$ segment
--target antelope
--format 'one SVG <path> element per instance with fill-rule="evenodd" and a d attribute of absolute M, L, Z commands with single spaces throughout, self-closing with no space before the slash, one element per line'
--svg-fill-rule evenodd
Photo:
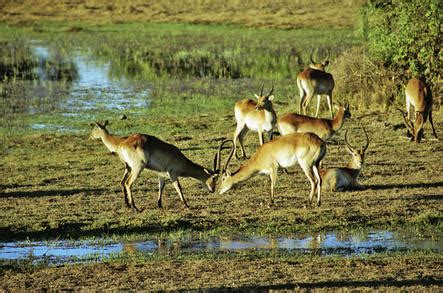
<path fill-rule="evenodd" d="M 314 133 L 319 136 L 323 140 L 327 140 L 331 138 L 335 133 L 341 129 L 346 119 L 350 119 L 351 115 L 348 102 L 346 105 L 339 107 L 335 115 L 334 119 L 315 118 L 307 116 L 295 114 L 296 113 L 288 113 L 278 119 L 277 126 L 278 130 L 282 136 L 290 133 L 299 132 L 309 132 Z"/>
<path fill-rule="evenodd" d="M 361 189 L 362 187 L 357 181 L 359 175 L 360 175 L 364 162 L 365 152 L 369 145 L 369 138 L 365 128 L 363 128 L 366 138 L 366 144 L 363 148 L 357 149 L 351 146 L 347 139 L 348 129 L 345 133 L 345 138 L 346 148 L 352 156 L 352 158 L 349 162 L 346 167 L 325 168 L 320 171 L 320 175 L 322 179 L 322 189 L 332 191 L 339 191 L 355 189 Z"/>
<path fill-rule="evenodd" d="M 414 78 L 409 80 L 405 89 L 406 103 L 406 113 L 399 109 L 397 109 L 401 112 L 404 119 L 404 122 L 410 132 L 411 136 L 411 141 L 415 141 L 419 143 L 423 137 L 424 131 L 423 126 L 428 118 L 431 125 L 434 137 L 437 139 L 437 135 L 433 124 L 432 115 L 432 109 L 433 99 L 431 90 L 425 85 L 425 83 L 418 79 Z M 413 105 L 415 109 L 415 121 L 413 124 L 410 119 L 410 106 Z"/>
<path fill-rule="evenodd" d="M 269 175 L 271 180 L 271 200 L 269 206 L 272 206 L 274 202 L 274 188 L 277 178 L 277 170 L 279 167 L 286 168 L 293 166 L 297 161 L 306 175 L 311 185 L 311 189 L 308 201 L 312 201 L 316 189 L 317 191 L 317 205 L 321 205 L 321 178 L 319 174 L 319 164 L 326 153 L 326 143 L 313 133 L 292 133 L 268 142 L 259 147 L 249 160 L 244 163 L 237 171 L 231 173 L 227 168 L 232 155 L 229 157 L 222 172 L 219 194 L 223 194 L 239 183 L 259 174 Z"/>
<path fill-rule="evenodd" d="M 306 115 L 306 109 L 311 100 L 314 95 L 317 95 L 317 101 L 316 118 L 318 115 L 320 105 L 321 95 L 326 95 L 331 119 L 333 119 L 332 106 L 332 93 L 335 84 L 333 77 L 330 73 L 325 72 L 325 68 L 329 63 L 328 59 L 330 55 L 328 50 L 328 55 L 324 61 L 320 63 L 314 61 L 312 57 L 313 52 L 311 49 L 310 57 L 311 65 L 303 71 L 297 75 L 297 84 L 299 89 L 300 95 L 299 113 L 305 115 Z"/>
<path fill-rule="evenodd" d="M 101 139 L 107 148 L 113 153 L 117 153 L 120 159 L 125 164 L 125 169 L 123 177 L 120 183 L 123 193 L 125 202 L 128 207 L 139 211 L 134 202 L 131 187 L 143 169 L 148 169 L 157 173 L 159 180 L 159 187 L 157 203 L 158 208 L 162 208 L 162 194 L 166 178 L 170 179 L 180 198 L 185 207 L 189 208 L 182 191 L 178 178 L 181 177 L 190 177 L 199 180 L 211 193 L 215 191 L 216 183 L 218 178 L 217 169 L 217 159 L 220 155 L 220 151 L 223 146 L 222 143 L 214 160 L 214 170 L 210 170 L 195 163 L 190 160 L 175 146 L 165 142 L 153 136 L 139 133 L 131 135 L 127 137 L 121 137 L 110 134 L 106 127 L 109 121 L 106 121 L 102 124 L 96 121 L 90 135 L 90 139 Z"/>
<path fill-rule="evenodd" d="M 236 142 L 238 137 L 241 148 L 243 158 L 247 158 L 244 148 L 243 141 L 246 134 L 249 130 L 258 132 L 260 145 L 264 144 L 263 136 L 263 132 L 268 132 L 270 140 L 272 137 L 272 132 L 276 123 L 277 117 L 272 105 L 274 85 L 267 95 L 263 95 L 263 84 L 259 95 L 255 94 L 257 101 L 246 99 L 236 102 L 234 109 L 236 122 L 237 124 L 234 134 L 234 152 L 237 158 L 238 158 L 236 150 L 237 146 Z"/>

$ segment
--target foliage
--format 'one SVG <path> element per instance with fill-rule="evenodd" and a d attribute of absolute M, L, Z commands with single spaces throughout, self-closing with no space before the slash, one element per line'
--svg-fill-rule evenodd
<path fill-rule="evenodd" d="M 435 83 L 442 74 L 443 62 L 443 56 L 441 52 L 441 45 L 442 39 L 440 30 L 441 22 L 440 14 L 442 7 L 442 2 L 438 0 L 412 0 L 408 1 L 398 0 L 383 1 L 379 0 L 372 0 L 363 9 L 361 13 L 362 17 L 362 32 L 368 41 L 368 49 L 372 56 L 383 62 L 385 66 L 409 71 L 405 79 L 413 76 L 425 78 L 429 82 Z"/>

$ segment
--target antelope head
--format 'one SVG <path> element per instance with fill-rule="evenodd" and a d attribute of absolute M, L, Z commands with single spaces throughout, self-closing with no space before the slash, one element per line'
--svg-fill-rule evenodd
<path fill-rule="evenodd" d="M 219 193 L 220 195 L 223 194 L 231 189 L 234 183 L 231 172 L 228 170 L 226 170 L 223 174 L 222 176 L 220 185 L 219 189 Z"/>
<path fill-rule="evenodd" d="M 423 113 L 421 112 L 416 112 L 416 119 L 414 123 L 410 120 L 407 113 L 398 108 L 402 115 L 404 120 L 404 124 L 405 124 L 411 136 L 410 140 L 419 143 L 423 137 L 424 130 L 423 128 L 424 120 Z"/>
<path fill-rule="evenodd" d="M 93 128 L 90 134 L 90 139 L 99 139 L 108 134 L 106 127 L 109 123 L 107 119 L 106 121 L 102 123 L 98 122 L 93 123 L 90 125 L 94 127 Z"/>
<path fill-rule="evenodd" d="M 274 85 L 272 85 L 272 87 L 270 91 L 267 95 L 263 95 L 263 92 L 264 84 L 262 84 L 260 95 L 255 94 L 256 100 L 257 98 L 257 103 L 255 108 L 258 112 L 258 110 L 263 110 L 272 111 L 272 100 L 274 99 L 274 95 L 272 95 L 274 89 Z"/>
<path fill-rule="evenodd" d="M 369 145 L 369 138 L 367 133 L 364 127 L 363 126 L 363 130 L 365 134 L 366 139 L 366 143 L 364 147 L 359 149 L 352 147 L 349 143 L 347 139 L 347 135 L 348 131 L 347 129 L 345 133 L 345 138 L 346 148 L 351 155 L 352 155 L 352 159 L 349 165 L 347 166 L 353 169 L 361 169 L 363 165 L 364 161 L 365 152 Z"/>
<path fill-rule="evenodd" d="M 327 55 L 325 59 L 321 62 L 316 62 L 313 58 L 313 49 L 311 49 L 310 56 L 310 61 L 311 63 L 309 65 L 310 68 L 322 71 L 325 71 L 325 68 L 329 65 L 329 61 L 330 53 L 329 48 L 327 51 Z"/>

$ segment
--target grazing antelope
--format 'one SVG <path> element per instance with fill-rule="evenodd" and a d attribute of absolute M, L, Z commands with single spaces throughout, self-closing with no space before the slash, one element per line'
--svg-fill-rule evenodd
<path fill-rule="evenodd" d="M 258 132 L 260 145 L 264 144 L 263 136 L 263 132 L 268 132 L 270 140 L 271 139 L 273 130 L 276 123 L 277 116 L 273 108 L 272 101 L 274 97 L 272 94 L 274 89 L 273 85 L 268 95 L 263 95 L 263 84 L 259 95 L 255 94 L 257 101 L 246 99 L 236 102 L 234 109 L 236 122 L 237 124 L 234 134 L 234 152 L 237 159 L 236 145 L 237 138 L 238 138 L 241 148 L 243 158 L 246 158 L 246 154 L 244 149 L 243 142 L 246 133 L 250 130 Z"/>
<path fill-rule="evenodd" d="M 411 141 L 415 141 L 419 143 L 423 137 L 424 130 L 423 127 L 428 118 L 431 125 L 434 137 L 437 138 L 437 135 L 433 124 L 432 115 L 432 109 L 433 99 L 431 90 L 424 83 L 418 79 L 414 78 L 408 81 L 405 91 L 406 99 L 406 113 L 399 109 L 403 116 L 405 124 L 409 130 L 411 135 Z M 410 119 L 410 106 L 413 105 L 415 109 L 415 121 L 413 124 Z"/>
<path fill-rule="evenodd" d="M 366 138 L 366 144 L 363 148 L 357 149 L 352 147 L 349 143 L 347 139 L 347 135 L 348 131 L 346 131 L 345 136 L 346 149 L 352 156 L 352 158 L 346 167 L 338 168 L 326 168 L 321 170 L 320 173 L 322 180 L 322 190 L 339 191 L 355 189 L 361 189 L 362 187 L 357 181 L 358 177 L 361 172 L 363 166 L 364 160 L 365 152 L 369 145 L 369 139 L 365 128 L 363 128 Z"/>
<path fill-rule="evenodd" d="M 162 194 L 166 177 L 171 180 L 185 207 L 189 208 L 182 192 L 178 177 L 190 177 L 198 180 L 202 182 L 210 192 L 214 192 L 218 178 L 216 160 L 220 156 L 217 152 L 214 162 L 214 170 L 209 170 L 191 161 L 175 146 L 165 142 L 153 136 L 142 134 L 133 134 L 127 137 L 121 137 L 110 134 L 106 128 L 108 121 L 103 124 L 96 122 L 90 136 L 91 139 L 101 139 L 107 148 L 113 153 L 117 153 L 120 159 L 125 165 L 125 172 L 120 184 L 123 192 L 126 205 L 131 208 L 138 210 L 134 202 L 131 189 L 132 185 L 144 168 L 148 169 L 157 173 L 159 180 L 159 188 L 157 204 L 160 209 L 162 206 Z M 223 145 L 219 149 L 220 152 Z"/>
<path fill-rule="evenodd" d="M 322 139 L 326 141 L 332 137 L 337 131 L 341 129 L 346 119 L 350 119 L 351 115 L 348 102 L 346 105 L 339 107 L 335 115 L 334 119 L 316 118 L 311 117 L 297 114 L 293 113 L 288 113 L 278 119 L 277 127 L 281 135 L 285 135 L 290 133 L 299 132 L 309 132 L 314 133 Z"/>
<path fill-rule="evenodd" d="M 244 163 L 239 169 L 231 174 L 226 168 L 231 157 L 229 157 L 224 169 L 218 193 L 222 194 L 230 190 L 233 186 L 258 174 L 262 174 L 269 175 L 271 180 L 271 200 L 270 205 L 274 204 L 274 187 L 276 183 L 277 175 L 277 170 L 279 167 L 286 168 L 293 166 L 297 161 L 308 178 L 311 185 L 309 199 L 311 202 L 317 188 L 317 205 L 321 205 L 321 179 L 319 173 L 319 164 L 326 153 L 326 143 L 313 133 L 292 133 L 268 142 L 259 147 L 249 160 Z"/>
<path fill-rule="evenodd" d="M 311 65 L 303 71 L 297 75 L 297 84 L 299 89 L 300 95 L 299 113 L 305 115 L 306 115 L 306 109 L 311 100 L 314 95 L 317 95 L 317 103 L 316 118 L 318 115 L 320 105 L 321 95 L 327 95 L 327 102 L 329 107 L 331 120 L 333 119 L 332 106 L 332 93 L 335 84 L 333 77 L 330 73 L 325 72 L 325 68 L 329 63 L 328 59 L 330 54 L 328 50 L 328 55 L 324 61 L 320 63 L 314 61 L 312 57 L 313 52 L 311 49 L 310 57 Z"/>

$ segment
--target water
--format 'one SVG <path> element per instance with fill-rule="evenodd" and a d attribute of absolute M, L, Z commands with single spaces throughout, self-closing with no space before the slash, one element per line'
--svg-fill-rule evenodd
<path fill-rule="evenodd" d="M 110 79 L 110 62 L 106 62 L 102 64 L 98 64 L 91 56 L 80 51 L 78 51 L 73 59 L 78 71 L 78 77 L 74 82 L 68 98 L 66 102 L 63 106 L 65 114 L 77 115 L 84 110 L 111 110 L 122 111 L 132 109 L 149 107 L 150 102 L 149 97 L 150 90 L 146 84 L 145 87 L 135 85 L 122 78 L 118 79 Z"/>
<path fill-rule="evenodd" d="M 435 239 L 425 238 L 409 233 L 382 231 L 369 231 L 356 234 L 333 232 L 315 235 L 297 235 L 281 237 L 236 237 L 228 239 L 223 238 L 201 239 L 185 238 L 177 241 L 162 239 L 134 242 L 117 243 L 104 239 L 98 242 L 86 241 L 71 241 L 32 242 L 28 241 L 20 242 L 8 242 L 0 243 L 0 259 L 15 260 L 26 259 L 43 260 L 58 263 L 109 259 L 112 255 L 139 253 L 146 254 L 212 252 L 233 252 L 245 250 L 268 251 L 266 250 L 284 251 L 291 253 L 302 253 L 324 255 L 337 255 L 349 256 L 367 254 L 374 254 L 383 252 L 405 250 L 433 251 L 441 252 L 443 247 L 443 240 L 441 236 Z"/>
<path fill-rule="evenodd" d="M 11 115 L 17 119 L 16 114 L 37 115 L 49 114 L 62 116 L 88 122 L 94 121 L 97 113 L 111 112 L 117 115 L 126 114 L 133 116 L 141 115 L 150 104 L 151 86 L 148 82 L 136 82 L 127 80 L 124 76 L 113 77 L 110 60 L 100 60 L 95 57 L 90 49 L 80 48 L 70 51 L 68 56 L 64 56 L 59 52 L 51 51 L 50 47 L 32 40 L 29 44 L 35 58 L 35 67 L 29 69 L 34 78 L 5 83 L 5 89 L 9 93 L 2 103 L 4 116 Z M 78 130 L 73 128 L 47 122 L 43 119 L 36 118 L 37 122 L 32 122 L 28 127 L 37 130 L 45 129 L 68 132 Z"/>

